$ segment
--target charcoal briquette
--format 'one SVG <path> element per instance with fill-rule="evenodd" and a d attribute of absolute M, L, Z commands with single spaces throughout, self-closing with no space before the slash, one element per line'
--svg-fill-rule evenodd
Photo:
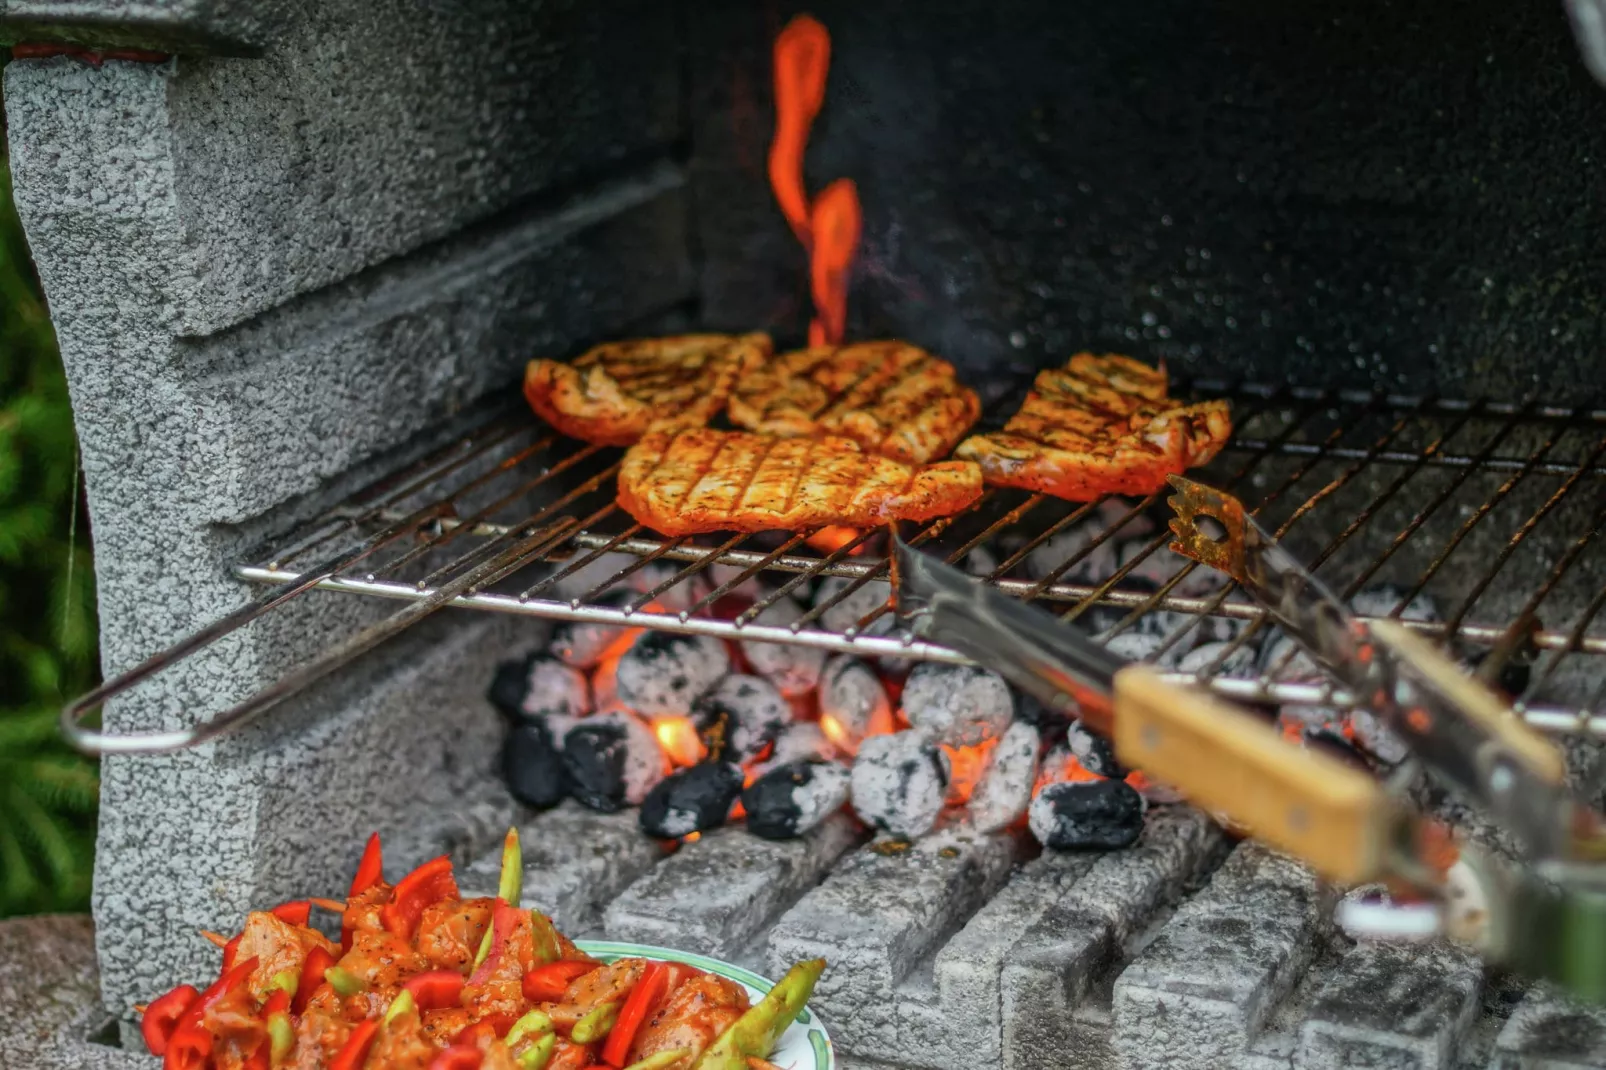
<path fill-rule="evenodd" d="M 1351 609 L 1358 615 L 1368 617 L 1387 617 L 1393 614 L 1406 595 L 1406 589 L 1387 583 L 1370 586 L 1356 593 L 1351 600 Z M 1399 619 L 1427 622 L 1434 622 L 1442 620 L 1435 599 L 1426 592 L 1419 592 L 1404 607 L 1398 615 Z"/>
<path fill-rule="evenodd" d="M 1003 678 L 988 670 L 973 666 L 923 662 L 910 671 L 901 696 L 901 705 L 910 724 L 929 733 L 936 740 L 952 746 L 973 746 L 1001 736 L 1015 716 L 1013 695 Z"/>
<path fill-rule="evenodd" d="M 990 832 L 1009 827 L 1027 811 L 1036 777 L 1041 749 L 1041 737 L 1033 725 L 1017 720 L 1005 732 L 994 749 L 987 769 L 971 797 L 969 805 L 972 825 L 981 832 Z"/>
<path fill-rule="evenodd" d="M 571 794 L 584 805 L 601 812 L 613 812 L 629 805 L 639 805 L 663 776 L 663 755 L 652 730 L 638 718 L 622 711 L 593 716 L 570 729 L 563 740 L 562 759 Z"/>
<path fill-rule="evenodd" d="M 591 697 L 589 684 L 584 674 L 550 654 L 535 652 L 521 660 L 503 662 L 498 665 L 488 697 L 504 715 L 515 721 L 549 715 L 570 718 L 582 716 L 591 711 Z"/>
<path fill-rule="evenodd" d="M 561 621 L 555 625 L 548 648 L 549 652 L 567 665 L 582 669 L 593 668 L 608 648 L 627 632 L 628 626 L 585 621 Z M 613 590 L 600 595 L 594 604 L 607 608 L 619 609 L 632 602 L 635 596 L 627 590 Z"/>
<path fill-rule="evenodd" d="M 1391 728 L 1376 714 L 1368 710 L 1358 708 L 1350 713 L 1349 722 L 1356 744 L 1364 751 L 1387 765 L 1396 765 L 1405 760 L 1409 753 L 1409 748 Z"/>
<path fill-rule="evenodd" d="M 847 800 L 851 789 L 851 773 L 847 767 L 837 762 L 812 758 L 780 764 L 758 778 L 741 793 L 749 831 L 765 839 L 780 840 L 795 838 L 808 832 L 842 807 Z"/>
<path fill-rule="evenodd" d="M 1140 579 L 1154 585 L 1154 589 L 1160 588 L 1194 561 L 1189 558 L 1170 550 L 1163 545 L 1151 550 L 1154 540 L 1150 538 L 1124 540 L 1118 552 L 1118 564 L 1122 567 L 1135 562 L 1123 582 L 1123 586 L 1130 585 L 1130 581 Z M 1219 590 L 1227 582 L 1223 574 L 1203 564 L 1195 564 L 1191 571 L 1176 583 L 1168 593 L 1177 597 L 1201 597 Z"/>
<path fill-rule="evenodd" d="M 560 803 L 568 794 L 567 779 L 561 754 L 546 723 L 540 718 L 530 718 L 511 725 L 505 738 L 501 758 L 502 774 L 512 795 L 521 802 L 536 809 L 548 809 Z"/>
<path fill-rule="evenodd" d="M 615 685 L 618 700 L 631 709 L 650 716 L 683 716 L 690 713 L 695 700 L 710 689 L 730 671 L 730 654 L 724 642 L 716 637 L 647 630 L 640 635 L 619 660 Z"/>
<path fill-rule="evenodd" d="M 1079 764 L 1088 771 L 1103 777 L 1122 779 L 1130 772 L 1117 761 L 1112 743 L 1104 736 L 1093 733 L 1079 721 L 1070 726 L 1067 733 L 1067 744 Z"/>
<path fill-rule="evenodd" d="M 726 583 L 735 579 L 747 570 L 747 566 L 718 563 L 709 565 L 708 574 L 709 582 L 715 587 L 722 586 Z M 764 588 L 756 574 L 742 580 L 728 591 L 727 595 L 744 597 L 750 601 L 757 601 L 764 595 Z"/>
<path fill-rule="evenodd" d="M 1028 692 L 1012 688 L 1016 719 L 1035 726 L 1043 736 L 1046 742 L 1051 742 L 1064 734 L 1070 724 L 1074 719 L 1073 715 L 1043 703 Z"/>
<path fill-rule="evenodd" d="M 786 726 L 776 738 L 774 748 L 769 758 L 755 768 L 760 775 L 785 764 L 806 759 L 827 759 L 833 756 L 833 747 L 816 722 L 795 722 Z"/>
<path fill-rule="evenodd" d="M 951 773 L 948 757 L 926 734 L 914 730 L 868 738 L 861 745 L 851 772 L 853 810 L 869 825 L 902 838 L 915 838 L 932 828 L 943 808 Z"/>
<path fill-rule="evenodd" d="M 830 741 L 851 757 L 866 736 L 891 731 L 893 724 L 890 699 L 879 675 L 865 663 L 850 655 L 837 655 L 824 665 L 819 684 L 819 706 L 822 718 L 829 717 L 837 735 Z"/>
<path fill-rule="evenodd" d="M 1215 671 L 1215 675 L 1226 677 L 1250 675 L 1254 670 L 1257 658 L 1255 650 L 1251 643 L 1246 642 L 1228 652 L 1231 644 L 1225 641 L 1203 643 L 1195 647 L 1180 659 L 1177 667 L 1180 672 L 1193 674 L 1200 673 L 1212 666 L 1225 654 L 1225 659 Z"/>
<path fill-rule="evenodd" d="M 674 839 L 721 826 L 743 786 L 743 770 L 733 762 L 709 761 L 678 770 L 658 783 L 646 796 L 639 813 L 640 826 L 648 835 L 661 839 Z"/>
<path fill-rule="evenodd" d="M 856 625 L 862 618 L 886 605 L 891 595 L 891 587 L 884 581 L 874 580 L 865 583 L 825 610 L 814 625 L 839 634 Z M 858 580 L 849 577 L 832 576 L 822 580 L 813 603 L 818 606 L 830 603 Z M 897 620 L 895 612 L 889 610 L 869 625 L 863 634 L 883 636 L 896 628 Z"/>
<path fill-rule="evenodd" d="M 1113 849 L 1128 846 L 1137 840 L 1143 829 L 1144 801 L 1138 792 L 1120 780 L 1058 782 L 1045 786 L 1032 801 L 1028 813 L 1028 822 L 1033 834 L 1043 846 L 1054 850 Z"/>
<path fill-rule="evenodd" d="M 794 643 L 778 643 L 743 640 L 740 645 L 744 656 L 755 672 L 767 678 L 787 697 L 803 696 L 813 690 L 819 682 L 821 670 L 827 655 L 823 649 Z M 756 624 L 784 627 L 799 619 L 803 612 L 802 607 L 789 597 L 782 597 L 767 607 L 753 619 Z"/>
<path fill-rule="evenodd" d="M 759 676 L 733 674 L 726 676 L 694 702 L 691 716 L 710 758 L 741 763 L 749 762 L 764 752 L 792 720 L 791 706 L 771 682 Z"/>
<path fill-rule="evenodd" d="M 1273 674 L 1275 680 L 1296 682 L 1320 679 L 1324 674 L 1314 659 L 1294 640 L 1279 628 L 1274 626 L 1269 630 L 1261 650 L 1259 666 L 1261 672 Z"/>
<path fill-rule="evenodd" d="M 1089 519 L 1077 523 L 1056 534 L 1033 549 L 1026 558 L 1027 574 L 1034 580 L 1040 581 L 1074 558 L 1080 559 L 1057 576 L 1054 583 L 1079 584 L 1101 583 L 1113 574 L 1117 564 L 1114 538 L 1106 538 L 1096 546 L 1091 546 L 1105 529 L 1101 522 Z"/>
<path fill-rule="evenodd" d="M 1340 732 L 1324 727 L 1305 733 L 1304 742 L 1307 749 L 1335 758 L 1364 772 L 1371 773 L 1372 768 L 1361 751 Z"/>

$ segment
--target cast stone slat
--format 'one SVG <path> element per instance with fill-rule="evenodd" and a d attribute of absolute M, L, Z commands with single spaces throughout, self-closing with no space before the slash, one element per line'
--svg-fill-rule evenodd
<path fill-rule="evenodd" d="M 1203 865 L 1222 839 L 1218 827 L 1197 810 L 1176 806 L 1151 814 L 1142 839 L 1130 848 L 1095 856 L 1044 855 L 1011 881 L 1038 880 L 1043 871 L 1059 871 L 1069 877 L 1006 950 L 1000 983 L 1003 1066 L 1008 1070 L 1044 1070 L 1063 1067 L 1103 1068 L 1113 1062 L 1108 1023 L 1084 1021 L 1078 1014 L 1092 984 L 1118 960 L 1123 943 L 1153 917 Z"/>
<path fill-rule="evenodd" d="M 1114 1044 L 1117 1055 L 1135 1070 L 1164 1067 L 1169 1070 L 1254 1065 L 1249 1048 L 1274 1009 L 1299 980 L 1328 921 L 1333 896 L 1307 869 L 1256 844 L 1244 843 L 1234 851 L 1204 890 L 1184 904 L 1116 982 L 1113 1000 Z"/>
<path fill-rule="evenodd" d="M 816 990 L 815 1001 L 841 1049 L 874 1059 L 929 1065 L 932 1058 L 952 1059 L 952 1053 L 923 1051 L 926 1039 L 902 1028 L 898 1009 L 904 1000 L 920 996 L 906 991 L 903 984 L 1006 880 L 1019 843 L 1012 833 L 982 834 L 958 823 L 935 831 L 899 850 L 882 840 L 850 854 L 834 873 L 790 910 L 771 932 L 767 963 L 774 976 L 795 962 L 820 955 L 832 963 Z"/>
<path fill-rule="evenodd" d="M 1588 1007 L 1565 998 L 1542 985 L 1530 992 L 1515 1009 L 1497 1038 L 1489 1070 L 1595 1070 L 1606 1065 L 1606 1008 Z"/>
<path fill-rule="evenodd" d="M 1307 1017 L 1302 1026 L 1296 1068 L 1316 1070 L 1337 1066 L 1386 1066 L 1414 1070 L 1446 1070 L 1456 1064 L 1460 1045 L 1479 1010 L 1483 978 L 1482 965 L 1471 950 L 1443 943 L 1427 947 L 1411 945 L 1360 944 L 1343 957 L 1333 975 L 1317 988 Z"/>
<path fill-rule="evenodd" d="M 687 844 L 635 882 L 605 909 L 604 929 L 610 939 L 670 947 L 730 959 L 742 951 L 778 917 L 824 877 L 838 858 L 860 839 L 854 823 L 845 813 L 838 813 L 798 840 L 766 841 L 737 826 L 705 833 L 698 843 Z"/>
<path fill-rule="evenodd" d="M 637 813 L 634 809 L 608 815 L 589 810 L 572 801 L 567 801 L 555 809 L 539 815 L 519 828 L 524 866 L 521 906 L 545 911 L 561 930 L 572 936 L 589 936 L 598 933 L 603 907 L 653 867 L 662 856 L 662 848 L 639 830 Z M 471 866 L 459 881 L 464 895 L 495 895 L 500 865 L 500 847 Z"/>

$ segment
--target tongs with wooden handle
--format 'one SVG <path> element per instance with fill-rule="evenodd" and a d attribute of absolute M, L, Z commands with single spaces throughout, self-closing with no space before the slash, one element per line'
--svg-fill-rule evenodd
<path fill-rule="evenodd" d="M 1123 659 L 1035 606 L 1020 602 L 909 546 L 894 536 L 898 609 L 918 635 L 946 645 L 1000 674 L 1033 697 L 1112 740 L 1119 761 L 1179 790 L 1189 801 L 1272 846 L 1300 858 L 1328 880 L 1345 885 L 1381 881 L 1433 887 L 1443 877 L 1424 858 L 1435 831 L 1365 773 L 1326 755 L 1289 746 L 1274 728 L 1250 714 L 1200 690 L 1170 683 L 1152 668 Z"/>

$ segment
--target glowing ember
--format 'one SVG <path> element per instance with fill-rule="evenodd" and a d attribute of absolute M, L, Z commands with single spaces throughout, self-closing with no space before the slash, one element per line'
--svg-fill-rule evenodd
<path fill-rule="evenodd" d="M 950 779 L 946 804 L 959 805 L 969 801 L 976 787 L 986 772 L 993 752 L 997 745 L 997 740 L 990 740 L 978 745 L 958 747 L 945 744 L 940 745 L 950 760 Z"/>
<path fill-rule="evenodd" d="M 1033 797 L 1049 784 L 1061 782 L 1095 781 L 1104 779 L 1086 768 L 1065 750 L 1053 751 L 1046 757 L 1033 789 Z"/>
<path fill-rule="evenodd" d="M 678 767 L 686 767 L 698 764 L 706 755 L 706 751 L 691 720 L 684 717 L 663 717 L 653 720 L 653 731 L 670 763 Z"/>
<path fill-rule="evenodd" d="M 850 527 L 842 526 L 831 526 L 820 529 L 807 537 L 806 542 L 811 547 L 826 553 L 834 552 L 851 543 L 859 536 L 859 531 Z M 851 552 L 856 555 L 864 550 L 862 546 Z"/>
<path fill-rule="evenodd" d="M 830 56 L 830 35 L 818 21 L 804 14 L 792 20 L 776 39 L 774 50 L 775 91 L 777 122 L 769 159 L 769 177 L 778 205 L 810 257 L 810 288 L 816 312 L 809 329 L 809 345 L 839 345 L 845 332 L 848 275 L 857 251 L 862 229 L 862 209 L 852 180 L 836 179 L 810 204 L 803 184 L 802 167 L 809 131 L 823 101 Z"/>

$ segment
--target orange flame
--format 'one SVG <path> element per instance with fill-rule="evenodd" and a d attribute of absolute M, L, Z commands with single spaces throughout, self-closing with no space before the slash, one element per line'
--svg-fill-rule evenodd
<path fill-rule="evenodd" d="M 706 756 L 706 751 L 692 722 L 687 717 L 660 717 L 653 721 L 653 730 L 666 756 L 674 766 L 685 767 L 697 764 Z"/>
<path fill-rule="evenodd" d="M 769 157 L 769 180 L 780 209 L 810 257 L 810 288 L 816 312 L 809 329 L 809 345 L 839 345 L 845 332 L 848 275 L 861 237 L 862 213 L 855 185 L 845 178 L 834 181 L 810 204 L 803 182 L 803 158 L 811 126 L 823 103 L 831 49 L 830 34 L 820 22 L 805 14 L 794 18 L 775 40 L 774 51 L 775 96 L 777 113 L 776 130 Z"/>
<path fill-rule="evenodd" d="M 827 186 L 814 203 L 811 219 L 814 242 L 810 256 L 811 289 L 817 314 L 810 326 L 808 343 L 812 346 L 840 344 L 845 334 L 847 294 L 849 274 L 861 237 L 862 213 L 855 185 L 850 179 L 838 179 Z"/>
<path fill-rule="evenodd" d="M 1087 769 L 1074 757 L 1067 755 L 1064 761 L 1056 765 L 1045 764 L 1040 770 L 1032 792 L 1034 796 L 1047 786 L 1054 783 L 1092 781 L 1104 779 L 1097 774 Z"/>
<path fill-rule="evenodd" d="M 835 552 L 855 540 L 860 534 L 857 529 L 844 526 L 829 526 L 820 529 L 806 538 L 807 545 L 825 553 Z M 862 545 L 852 553 L 856 555 L 865 549 Z"/>
<path fill-rule="evenodd" d="M 950 759 L 950 782 L 946 801 L 948 805 L 959 805 L 967 802 L 987 770 L 992 753 L 998 743 L 995 739 L 981 744 L 970 746 L 960 746 L 940 745 Z"/>
<path fill-rule="evenodd" d="M 801 244 L 810 245 L 810 215 L 802 174 L 803 156 L 812 123 L 823 103 L 830 57 L 830 35 L 823 25 L 806 14 L 794 18 L 776 39 L 773 53 L 777 123 L 768 163 L 770 183 L 782 212 Z"/>

